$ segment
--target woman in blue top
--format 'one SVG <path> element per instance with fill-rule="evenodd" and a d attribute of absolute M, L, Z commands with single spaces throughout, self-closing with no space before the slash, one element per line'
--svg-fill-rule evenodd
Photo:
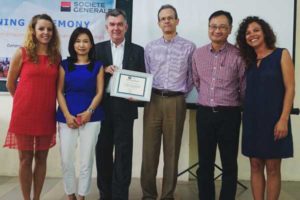
<path fill-rule="evenodd" d="M 85 28 L 79 27 L 74 30 L 70 38 L 68 50 L 69 48 L 70 57 L 62 61 L 59 72 L 57 95 L 59 106 L 57 113 L 58 129 L 60 140 L 60 144 L 64 185 L 65 190 L 69 200 L 76 200 L 75 168 L 74 164 L 75 156 L 75 152 L 78 136 L 80 143 L 80 167 L 78 189 L 79 200 L 83 200 L 88 193 L 90 188 L 93 162 L 95 147 L 100 129 L 101 121 L 104 117 L 103 109 L 99 104 L 102 98 L 104 81 L 104 73 L 102 63 L 93 59 L 94 49 L 94 41 L 91 32 Z"/>
<path fill-rule="evenodd" d="M 239 28 L 237 38 L 237 43 L 240 49 L 241 53 L 247 64 L 246 79 L 246 89 L 244 106 L 243 121 L 242 153 L 250 158 L 251 172 L 251 181 L 252 193 L 255 200 L 263 200 L 266 192 L 267 200 L 276 200 L 279 198 L 281 181 L 281 158 L 293 157 L 293 147 L 291 131 L 290 114 L 294 97 L 295 89 L 294 66 L 288 50 L 275 47 L 276 37 L 269 24 L 260 18 L 251 16 L 244 19 Z M 266 168 L 266 179 L 264 174 Z"/>

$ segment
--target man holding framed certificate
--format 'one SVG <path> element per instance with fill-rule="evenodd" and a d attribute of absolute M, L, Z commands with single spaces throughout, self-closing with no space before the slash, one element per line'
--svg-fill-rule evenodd
<path fill-rule="evenodd" d="M 96 44 L 96 58 L 103 62 L 105 69 L 105 91 L 103 99 L 103 105 L 105 113 L 105 118 L 102 122 L 101 128 L 96 149 L 97 183 L 100 194 L 100 200 L 109 199 L 117 199 L 128 200 L 128 192 L 131 179 L 132 161 L 133 137 L 133 124 L 138 115 L 137 107 L 137 103 L 124 98 L 115 97 L 111 96 L 111 85 L 110 80 L 113 74 L 118 70 L 122 69 L 143 72 L 145 72 L 144 59 L 144 52 L 143 48 L 135 44 L 125 41 L 125 34 L 128 27 L 126 19 L 126 15 L 124 11 L 119 9 L 114 9 L 106 13 L 106 29 L 110 36 L 111 40 Z M 113 160 L 113 148 L 115 151 Z"/>
<path fill-rule="evenodd" d="M 162 192 L 160 199 L 174 199 L 174 192 L 177 180 L 178 162 L 182 135 L 186 111 L 185 94 L 191 90 L 192 86 L 192 78 L 191 74 L 192 68 L 192 55 L 195 49 L 195 45 L 191 42 L 177 35 L 176 28 L 179 22 L 176 9 L 170 5 L 163 5 L 158 12 L 158 23 L 163 33 L 163 37 L 153 41 L 148 44 L 145 49 L 145 57 L 146 71 L 153 75 L 153 85 L 152 94 L 150 102 L 146 104 L 144 111 L 143 159 L 142 157 L 141 183 L 143 192 L 143 200 L 153 199 L 157 199 L 156 176 L 159 159 L 161 140 L 163 137 L 164 162 Z"/>

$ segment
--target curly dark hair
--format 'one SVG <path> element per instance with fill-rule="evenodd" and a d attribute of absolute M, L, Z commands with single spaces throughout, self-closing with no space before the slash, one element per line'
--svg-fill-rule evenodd
<path fill-rule="evenodd" d="M 271 26 L 264 20 L 256 16 L 248 16 L 240 23 L 239 28 L 237 32 L 236 43 L 239 49 L 240 49 L 240 53 L 242 57 L 245 61 L 248 67 L 252 62 L 256 62 L 257 56 L 253 48 L 247 44 L 246 39 L 246 32 L 249 25 L 250 24 L 254 22 L 258 23 L 261 27 L 263 32 L 265 41 L 267 48 L 271 49 L 275 49 L 276 37 Z"/>

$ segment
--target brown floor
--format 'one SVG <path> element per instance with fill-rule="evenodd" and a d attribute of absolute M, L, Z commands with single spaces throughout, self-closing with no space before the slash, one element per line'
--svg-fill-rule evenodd
<path fill-rule="evenodd" d="M 22 200 L 22 198 L 18 183 L 18 177 L 8 177 L 0 176 L 0 200 Z M 63 189 L 62 178 L 47 178 L 44 185 L 43 192 L 41 200 L 62 200 L 66 199 Z M 197 190 L 196 181 L 190 181 L 188 182 L 178 182 L 175 195 L 177 200 L 197 200 Z M 280 200 L 300 200 L 300 182 L 282 182 L 282 190 Z M 140 200 L 142 195 L 140 186 L 139 179 L 133 178 L 130 189 L 130 200 Z M 237 196 L 236 199 L 239 200 L 251 200 L 252 198 L 250 189 L 244 190 L 242 187 L 238 186 Z M 86 200 L 97 200 L 99 196 L 96 186 L 96 181 L 94 178 L 93 180 L 91 192 L 87 197 Z M 220 188 L 220 181 L 216 181 L 216 191 L 218 195 Z M 242 183 L 249 187 L 249 181 L 242 181 Z M 160 191 L 161 182 L 158 180 L 158 191 Z"/>

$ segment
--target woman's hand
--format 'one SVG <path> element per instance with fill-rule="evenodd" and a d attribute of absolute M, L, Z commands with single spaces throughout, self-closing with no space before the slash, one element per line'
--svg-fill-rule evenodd
<path fill-rule="evenodd" d="M 76 122 L 76 117 L 70 114 L 71 115 L 66 116 L 66 122 L 68 127 L 72 129 L 75 129 L 79 127 L 81 125 Z"/>
<path fill-rule="evenodd" d="M 90 121 L 92 113 L 89 111 L 87 110 L 81 113 L 77 114 L 77 117 L 80 117 L 81 121 L 81 125 L 85 125 L 86 123 Z"/>
<path fill-rule="evenodd" d="M 278 140 L 286 137 L 288 132 L 288 121 L 286 120 L 280 119 L 276 124 L 274 130 L 274 140 Z"/>

